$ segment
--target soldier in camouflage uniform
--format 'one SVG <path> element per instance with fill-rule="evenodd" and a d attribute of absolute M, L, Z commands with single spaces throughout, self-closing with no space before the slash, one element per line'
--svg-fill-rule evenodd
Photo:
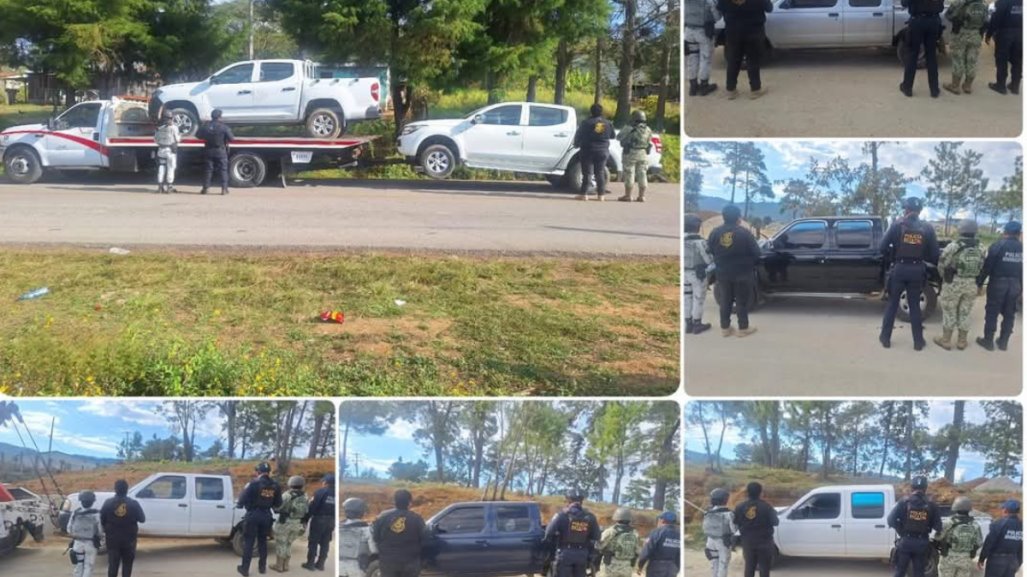
<path fill-rule="evenodd" d="M 340 577 L 362 577 L 369 563 L 371 555 L 377 552 L 372 539 L 370 526 L 363 518 L 367 512 L 366 503 L 360 498 L 349 498 L 343 502 L 343 511 L 346 519 L 340 527 L 339 536 L 339 563 Z"/>
<path fill-rule="evenodd" d="M 293 476 L 288 480 L 289 492 L 282 496 L 282 505 L 277 509 L 278 519 L 274 529 L 276 552 L 276 562 L 272 567 L 276 572 L 288 572 L 293 542 L 301 536 L 304 531 L 303 518 L 308 513 L 308 502 L 304 491 L 305 479 L 300 476 Z"/>
<path fill-rule="evenodd" d="M 944 84 L 943 88 L 954 94 L 966 93 L 970 95 L 976 72 L 978 56 L 981 46 L 983 33 L 988 17 L 988 8 L 985 0 L 955 0 L 946 11 L 946 16 L 953 24 L 953 35 L 949 45 L 953 68 L 951 84 Z"/>
<path fill-rule="evenodd" d="M 632 191 L 637 181 L 639 191 L 636 202 L 644 202 L 647 188 L 648 153 L 651 145 L 652 132 L 646 123 L 646 114 L 640 110 L 636 110 L 631 114 L 632 124 L 621 131 L 617 137 L 622 146 L 623 154 L 623 163 L 625 179 L 625 194 L 617 200 L 629 203 L 632 199 Z"/>
<path fill-rule="evenodd" d="M 631 527 L 632 514 L 627 508 L 618 508 L 611 518 L 617 523 L 603 531 L 601 535 L 597 552 L 603 558 L 601 577 L 630 577 L 639 553 L 641 539 L 637 532 Z"/>
<path fill-rule="evenodd" d="M 952 507 L 954 514 L 944 522 L 944 528 L 938 540 L 941 554 L 938 572 L 939 577 L 973 577 L 975 573 L 975 557 L 983 542 L 983 537 L 980 527 L 970 515 L 972 506 L 968 497 L 959 497 L 954 500 Z"/>
<path fill-rule="evenodd" d="M 968 334 L 972 307 L 977 294 L 976 277 L 984 264 L 984 255 L 976 236 L 978 223 L 970 218 L 961 222 L 958 229 L 960 238 L 946 246 L 940 257 L 939 263 L 945 282 L 941 296 L 941 301 L 943 316 L 943 335 L 933 339 L 936 344 L 949 351 L 952 347 L 951 338 L 954 330 L 958 330 L 957 349 L 962 350 L 968 346 Z"/>

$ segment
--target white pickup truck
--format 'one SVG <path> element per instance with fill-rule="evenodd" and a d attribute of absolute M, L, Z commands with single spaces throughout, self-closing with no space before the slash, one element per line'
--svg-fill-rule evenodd
<path fill-rule="evenodd" d="M 314 62 L 295 60 L 255 60 L 232 64 L 218 71 L 204 81 L 163 86 L 152 95 L 150 106 L 151 117 L 155 118 L 162 109 L 171 111 L 182 135 L 193 135 L 202 121 L 209 120 L 214 109 L 221 109 L 225 123 L 244 125 L 287 125 L 304 124 L 307 135 L 317 138 L 334 138 L 344 133 L 349 122 L 379 118 L 381 114 L 381 84 L 377 78 L 339 78 L 321 79 Z"/>
<path fill-rule="evenodd" d="M 37 541 L 42 541 L 48 506 L 42 497 L 24 488 L 0 485 L 0 556 L 9 553 L 23 543 L 30 534 Z"/>
<path fill-rule="evenodd" d="M 896 503 L 895 490 L 892 485 L 840 485 L 815 488 L 789 507 L 778 507 L 779 523 L 774 536 L 779 556 L 888 559 L 896 537 L 895 532 L 887 525 L 887 517 Z M 973 516 L 986 536 L 992 518 L 974 510 Z M 928 575 L 937 575 L 937 555 L 932 555 L 928 568 Z M 950 509 L 941 506 L 943 516 Z"/>
<path fill-rule="evenodd" d="M 404 127 L 397 144 L 398 151 L 430 178 L 445 179 L 461 164 L 468 167 L 544 175 L 551 184 L 577 190 L 582 178 L 577 149 L 572 144 L 578 124 L 574 107 L 528 102 L 507 102 L 484 107 L 460 119 L 444 119 L 412 122 Z M 622 172 L 622 151 L 619 142 L 612 140 L 607 170 L 618 175 Z M 649 172 L 661 171 L 662 143 L 660 137 L 654 134 L 649 159 Z"/>
<path fill-rule="evenodd" d="M 146 517 L 146 521 L 139 526 L 139 535 L 143 537 L 192 538 L 212 538 L 225 543 L 230 543 L 237 554 L 242 554 L 242 519 L 245 511 L 236 508 L 231 477 L 224 475 L 173 473 L 155 473 L 130 488 L 127 495 L 138 501 Z M 79 493 L 69 494 L 62 506 L 58 519 L 61 530 L 65 532 L 72 512 L 80 506 Z M 99 509 L 106 499 L 113 497 L 114 492 L 97 492 L 95 508 Z"/>

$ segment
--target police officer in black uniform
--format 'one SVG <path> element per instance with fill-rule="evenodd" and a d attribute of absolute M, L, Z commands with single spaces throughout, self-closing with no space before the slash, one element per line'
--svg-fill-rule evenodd
<path fill-rule="evenodd" d="M 396 491 L 394 495 L 395 508 L 382 512 L 372 524 L 372 536 L 379 553 L 380 577 L 418 577 L 421 567 L 421 559 L 422 549 L 427 539 L 426 525 L 422 517 L 409 509 L 413 497 L 409 491 L 401 489 Z"/>
<path fill-rule="evenodd" d="M 769 577 L 771 564 L 774 554 L 774 543 L 773 539 L 774 529 L 779 523 L 777 512 L 773 507 L 761 498 L 763 487 L 759 482 L 750 482 L 746 488 L 748 499 L 736 506 L 733 514 L 740 533 L 743 555 L 745 564 L 744 577 L 754 577 L 758 565 L 760 577 Z"/>
<path fill-rule="evenodd" d="M 1003 238 L 989 247 L 983 267 L 976 280 L 979 291 L 983 288 L 984 282 L 988 281 L 985 315 L 984 336 L 976 339 L 977 344 L 992 352 L 996 344 L 999 349 L 1005 351 L 1014 326 L 1018 303 L 1022 290 L 1022 255 L 1023 247 L 1020 238 L 1022 228 L 1020 222 L 1012 221 L 1004 225 Z M 998 339 L 993 341 L 1000 312 L 1002 316 L 1001 330 Z"/>
<path fill-rule="evenodd" d="M 304 569 L 325 571 L 325 562 L 329 553 L 329 545 L 333 535 L 335 524 L 335 476 L 327 473 L 322 480 L 322 488 L 318 489 L 311 500 L 308 513 L 303 521 L 304 525 L 309 521 L 307 562 L 301 565 Z"/>
<path fill-rule="evenodd" d="M 991 524 L 989 531 L 981 550 L 978 561 L 978 569 L 985 569 L 984 577 L 1014 577 L 1022 563 L 1023 555 L 1022 522 L 1018 516 L 1020 509 L 1020 503 L 1016 500 L 1007 500 L 1002 507 L 1005 513 L 1004 518 Z"/>
<path fill-rule="evenodd" d="M 884 348 L 890 348 L 892 332 L 902 293 L 906 292 L 911 327 L 915 350 L 920 351 L 926 346 L 923 333 L 920 299 L 927 276 L 926 261 L 936 265 L 940 255 L 934 227 L 918 218 L 923 206 L 920 198 L 908 197 L 901 203 L 905 211 L 904 217 L 893 223 L 886 233 L 880 245 L 880 250 L 886 261 L 893 264 L 888 280 L 889 302 L 884 314 L 879 340 Z"/>
<path fill-rule="evenodd" d="M 583 507 L 584 496 L 580 491 L 572 490 L 567 493 L 566 498 L 567 506 L 553 517 L 546 529 L 545 542 L 556 547 L 556 577 L 585 577 L 596 543 L 601 537 L 601 530 L 595 516 Z"/>
<path fill-rule="evenodd" d="M 1001 94 L 1006 94 L 1007 90 L 1015 94 L 1019 94 L 1020 82 L 1022 78 L 1023 33 L 1022 24 L 1022 0 L 996 0 L 994 13 L 989 20 L 985 37 L 985 43 L 995 40 L 996 83 L 989 83 L 989 88 Z M 1011 67 L 1012 71 L 1009 84 L 1006 85 L 1007 71 Z"/>
<path fill-rule="evenodd" d="M 268 544 L 274 520 L 272 510 L 280 508 L 282 504 L 282 491 L 280 485 L 270 478 L 271 466 L 266 462 L 261 462 L 255 468 L 258 478 L 246 485 L 238 499 L 237 508 L 246 508 L 246 513 L 243 519 L 243 547 L 242 562 L 236 569 L 241 576 L 248 577 L 255 541 L 258 549 L 258 571 L 262 574 L 266 573 L 267 564 Z"/>
<path fill-rule="evenodd" d="M 211 183 L 214 165 L 217 164 L 221 180 L 221 195 L 228 194 L 228 146 L 235 138 L 230 128 L 221 121 L 222 113 L 221 109 L 214 109 L 211 114 L 212 120 L 200 128 L 196 136 L 205 142 L 205 166 L 203 186 L 200 194 L 206 194 Z"/>
<path fill-rule="evenodd" d="M 912 90 L 919 59 L 919 54 L 922 46 L 925 54 L 929 89 L 932 98 L 937 98 L 940 94 L 937 54 L 937 48 L 943 32 L 943 24 L 940 15 L 945 8 L 943 0 L 901 0 L 901 5 L 908 10 L 910 17 L 906 30 L 906 47 L 904 77 L 899 87 L 901 92 L 908 97 L 912 97 Z"/>
<path fill-rule="evenodd" d="M 659 519 L 659 526 L 649 535 L 644 544 L 638 559 L 638 567 L 646 567 L 646 577 L 674 577 L 680 573 L 681 551 L 681 532 L 677 522 L 677 515 L 672 511 L 667 511 L 660 514 Z"/>
<path fill-rule="evenodd" d="M 579 161 L 582 173 L 582 179 L 578 199 L 587 201 L 587 194 L 593 174 L 595 178 L 597 199 L 602 202 L 606 193 L 606 176 L 605 169 L 609 154 L 610 141 L 614 138 L 614 126 L 603 117 L 603 107 L 597 103 L 590 107 L 590 118 L 581 122 L 574 137 L 574 145 L 579 148 Z"/>
<path fill-rule="evenodd" d="M 913 494 L 896 504 L 888 516 L 888 525 L 895 530 L 899 537 L 895 547 L 895 577 L 905 577 L 911 562 L 913 567 L 913 577 L 924 577 L 931 546 L 929 538 L 931 531 L 940 534 L 943 529 L 941 516 L 936 506 L 927 499 L 925 494 L 928 484 L 927 477 L 917 476 L 912 481 L 911 486 Z"/>
<path fill-rule="evenodd" d="M 145 522 L 145 515 L 139 503 L 134 499 L 127 497 L 129 486 L 124 479 L 115 481 L 115 497 L 106 500 L 100 509 L 100 522 L 105 533 L 108 555 L 108 577 L 117 577 L 120 569 L 122 577 L 131 577 L 136 551 L 139 524 Z"/>
<path fill-rule="evenodd" d="M 749 328 L 748 308 L 755 292 L 754 279 L 754 270 L 760 258 L 760 249 L 753 235 L 745 228 L 740 225 L 741 211 L 737 206 L 730 204 L 721 209 L 724 223 L 712 231 L 708 241 L 709 248 L 713 256 L 716 267 L 716 287 L 720 310 L 720 326 L 724 337 L 730 336 L 735 333 L 731 327 L 731 313 L 734 306 L 738 319 L 739 336 L 747 336 L 756 331 L 755 327 Z"/>
<path fill-rule="evenodd" d="M 773 11 L 773 3 L 769 0 L 717 0 L 717 9 L 723 16 L 725 24 L 725 55 L 727 62 L 726 87 L 728 99 L 737 99 L 737 81 L 743 61 L 745 61 L 751 93 L 750 98 L 758 98 L 764 94 L 760 73 L 760 68 L 766 41 L 765 31 L 766 13 Z"/>

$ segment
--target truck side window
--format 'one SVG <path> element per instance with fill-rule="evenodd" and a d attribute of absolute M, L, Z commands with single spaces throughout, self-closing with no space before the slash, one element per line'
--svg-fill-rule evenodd
<path fill-rule="evenodd" d="M 60 129 L 75 128 L 92 128 L 96 126 L 98 121 L 101 108 L 101 103 L 82 103 L 71 108 L 58 117 L 58 125 Z"/>
<path fill-rule="evenodd" d="M 835 223 L 836 238 L 839 249 L 865 249 L 871 247 L 873 238 L 872 231 L 872 225 L 870 221 L 843 221 Z"/>
<path fill-rule="evenodd" d="M 813 496 L 796 509 L 799 514 L 799 519 L 813 519 L 820 520 L 835 519 L 839 517 L 841 513 L 841 495 L 837 493 L 826 493 Z"/>
<path fill-rule="evenodd" d="M 519 125 L 521 113 L 521 105 L 506 105 L 491 109 L 483 114 L 482 124 L 491 125 L 501 125 L 514 126 Z"/>
<path fill-rule="evenodd" d="M 880 7 L 882 4 L 882 0 L 849 0 L 849 7 Z"/>
<path fill-rule="evenodd" d="M 198 500 L 220 501 L 224 500 L 224 484 L 220 478 L 210 478 L 198 477 L 196 480 L 195 493 Z"/>
<path fill-rule="evenodd" d="M 170 475 L 160 477 L 152 482 L 137 494 L 137 498 L 150 499 L 183 499 L 186 495 L 186 480 L 184 476 L 175 476 Z"/>
<path fill-rule="evenodd" d="M 440 533 L 449 534 L 458 534 L 479 533 L 483 531 L 485 527 L 484 507 L 466 507 L 456 509 L 445 515 L 437 524 Z"/>
<path fill-rule="evenodd" d="M 497 507 L 496 521 L 497 525 L 497 530 L 502 533 L 522 533 L 531 531 L 531 521 L 526 507 L 506 506 Z"/>
<path fill-rule="evenodd" d="M 253 63 L 247 63 L 231 67 L 215 77 L 217 84 L 230 84 L 247 83 L 252 82 L 253 67 Z"/>
<path fill-rule="evenodd" d="M 827 226 L 825 222 L 821 221 L 814 221 L 812 222 L 800 222 L 790 228 L 783 234 L 779 236 L 777 244 L 781 244 L 786 249 L 819 249 L 825 244 Z"/>
<path fill-rule="evenodd" d="M 529 111 L 529 126 L 553 126 L 563 124 L 567 121 L 567 111 L 555 108 L 536 106 L 530 106 Z"/>
<path fill-rule="evenodd" d="M 262 63 L 260 71 L 260 82 L 271 82 L 284 80 L 290 78 L 294 75 L 294 65 L 290 63 L 270 62 L 272 63 Z"/>
<path fill-rule="evenodd" d="M 852 517 L 858 519 L 879 519 L 885 516 L 885 501 L 884 494 L 880 492 L 857 492 L 851 494 L 851 499 Z"/>
<path fill-rule="evenodd" d="M 790 7 L 793 9 L 827 8 L 831 8 L 837 5 L 837 0 L 793 0 Z"/>

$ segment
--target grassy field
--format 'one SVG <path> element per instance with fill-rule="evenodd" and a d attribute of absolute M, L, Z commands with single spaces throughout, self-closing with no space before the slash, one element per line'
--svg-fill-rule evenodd
<path fill-rule="evenodd" d="M 124 257 L 93 250 L 8 250 L 0 255 L 0 393 L 14 395 L 497 395 L 501 394 L 664 395 L 677 389 L 679 370 L 678 262 L 674 259 L 595 260 L 372 254 L 134 252 Z M 341 309 L 347 317 L 343 324 L 318 323 L 317 315 L 325 309 Z M 46 285 L 53 293 L 38 300 L 15 302 L 20 293 Z"/>

